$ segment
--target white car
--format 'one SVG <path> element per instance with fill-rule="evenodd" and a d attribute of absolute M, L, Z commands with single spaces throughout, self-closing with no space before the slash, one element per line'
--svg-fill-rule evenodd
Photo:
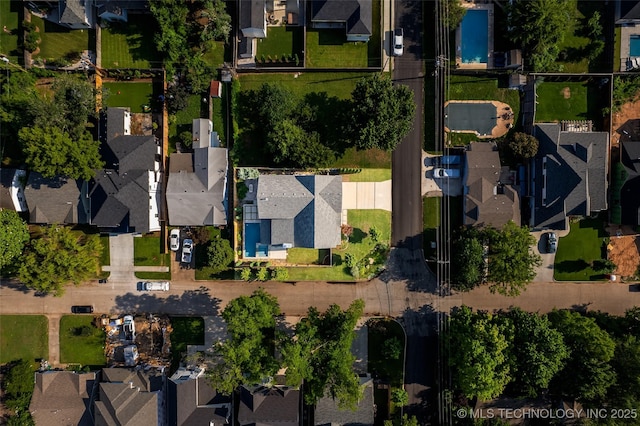
<path fill-rule="evenodd" d="M 180 231 L 179 229 L 172 229 L 170 233 L 170 250 L 173 251 L 178 251 L 179 247 Z"/>
<path fill-rule="evenodd" d="M 396 56 L 402 56 L 403 54 L 403 29 L 401 28 L 397 28 L 394 30 L 393 43 L 393 55 Z"/>
<path fill-rule="evenodd" d="M 151 291 L 169 291 L 170 287 L 170 283 L 167 281 L 149 281 L 145 282 L 141 282 L 141 288 L 142 290 Z"/>
<path fill-rule="evenodd" d="M 190 239 L 184 239 L 182 245 L 182 262 L 185 263 L 191 263 L 192 254 L 193 248 L 193 241 Z"/>
<path fill-rule="evenodd" d="M 135 325 L 133 316 L 129 315 L 126 315 L 123 319 L 123 329 L 125 336 L 125 340 L 127 340 L 131 341 L 135 340 Z"/>
<path fill-rule="evenodd" d="M 457 169 L 456 169 L 434 168 L 433 173 L 434 178 L 459 178 L 460 176 L 460 171 L 461 170 Z"/>

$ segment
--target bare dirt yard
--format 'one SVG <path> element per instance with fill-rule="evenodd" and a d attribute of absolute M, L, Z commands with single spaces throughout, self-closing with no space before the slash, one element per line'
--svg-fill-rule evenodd
<path fill-rule="evenodd" d="M 624 140 L 624 138 L 629 138 L 633 136 L 638 137 L 640 134 L 632 135 L 640 129 L 633 129 L 632 127 L 628 129 L 623 125 L 631 120 L 636 120 L 640 115 L 640 97 L 635 100 L 637 101 L 627 103 L 622 106 L 619 111 L 612 114 L 612 126 L 611 143 L 612 147 L 618 147 L 620 140 Z"/>
<path fill-rule="evenodd" d="M 638 237 L 634 236 L 618 236 L 612 234 L 608 248 L 608 258 L 615 263 L 617 267 L 614 273 L 622 277 L 627 277 L 634 276 L 640 263 L 640 256 L 638 244 Z"/>

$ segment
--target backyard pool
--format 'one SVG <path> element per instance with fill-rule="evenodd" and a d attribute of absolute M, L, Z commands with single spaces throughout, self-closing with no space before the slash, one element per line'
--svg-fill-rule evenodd
<path fill-rule="evenodd" d="M 488 63 L 488 10 L 468 10 L 465 15 L 461 24 L 461 43 L 460 54 L 463 63 Z"/>
<path fill-rule="evenodd" d="M 630 57 L 640 57 L 640 35 L 631 35 L 629 38 L 629 47 Z"/>
<path fill-rule="evenodd" d="M 244 228 L 244 257 L 252 258 L 253 257 L 268 257 L 268 246 L 264 244 L 259 244 L 260 238 L 260 223 L 245 223 Z"/>

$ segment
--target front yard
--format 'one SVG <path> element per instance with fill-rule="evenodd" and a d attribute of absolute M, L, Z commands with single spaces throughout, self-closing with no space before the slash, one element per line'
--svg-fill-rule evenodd
<path fill-rule="evenodd" d="M 20 359 L 28 359 L 34 366 L 37 359 L 47 359 L 48 355 L 48 321 L 45 316 L 37 315 L 0 315 L 0 364 L 6 363 Z"/>
<path fill-rule="evenodd" d="M 603 274 L 593 269 L 593 261 L 606 260 L 606 249 L 608 241 L 608 236 L 604 229 L 604 222 L 600 219 L 584 219 L 578 222 L 571 223 L 569 235 L 559 239 L 555 262 L 554 279 L 561 281 L 590 281 L 603 279 Z"/>
<path fill-rule="evenodd" d="M 171 258 L 172 252 L 160 254 L 161 242 L 159 237 L 152 236 L 134 237 L 134 266 L 164 266 L 171 267 Z M 140 271 L 135 273 L 136 277 L 141 279 L 160 280 L 167 280 L 171 278 L 171 272 L 146 272 Z"/>
<path fill-rule="evenodd" d="M 106 365 L 106 359 L 104 351 L 105 339 L 105 335 L 104 331 L 94 325 L 95 319 L 92 315 L 65 315 L 60 320 L 60 359 L 61 363 L 80 364 L 84 366 L 100 367 Z"/>

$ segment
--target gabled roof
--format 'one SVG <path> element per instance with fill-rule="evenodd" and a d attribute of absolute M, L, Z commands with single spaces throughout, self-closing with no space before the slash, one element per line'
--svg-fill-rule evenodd
<path fill-rule="evenodd" d="M 266 0 L 244 0 L 239 2 L 239 13 L 240 29 L 244 37 L 253 38 L 266 38 L 266 18 L 265 14 L 266 6 Z"/>
<path fill-rule="evenodd" d="M 286 426 L 299 425 L 300 390 L 283 387 L 259 387 L 251 389 L 244 386 L 240 386 L 240 393 L 238 415 L 238 422 L 240 426 L 253 425 Z"/>
<path fill-rule="evenodd" d="M 60 10 L 60 17 L 59 22 L 62 24 L 67 24 L 71 25 L 82 24 L 87 25 L 87 15 L 86 6 L 87 8 L 86 0 L 60 0 L 59 4 Z"/>
<path fill-rule="evenodd" d="M 29 409 L 37 425 L 60 426 L 76 425 L 81 426 L 89 426 L 93 424 L 88 408 L 91 392 L 95 378 L 95 373 L 76 373 L 68 371 L 47 371 L 35 373 L 35 386 Z"/>
<path fill-rule="evenodd" d="M 511 220 L 520 225 L 519 197 L 515 190 L 507 184 L 500 182 L 501 168 L 500 160 L 498 151 L 494 149 L 494 144 L 480 142 L 470 144 L 465 156 L 466 174 L 464 208 L 464 225 L 489 225 L 499 228 Z"/>
<path fill-rule="evenodd" d="M 263 226 L 271 226 L 271 244 L 291 243 L 298 247 L 321 248 L 331 248 L 340 244 L 340 227 L 342 204 L 342 180 L 340 176 L 313 175 L 298 176 L 290 175 L 261 175 L 258 180 L 257 194 L 258 216 L 263 222 Z"/>
<path fill-rule="evenodd" d="M 609 136 L 607 132 L 576 132 L 562 131 L 559 123 L 545 123 L 535 125 L 534 134 L 540 142 L 539 151 L 534 161 L 535 168 L 534 172 L 535 208 L 533 214 L 534 228 L 565 229 L 567 216 L 584 216 L 607 209 L 606 191 L 607 187 L 608 153 Z"/>
<path fill-rule="evenodd" d="M 147 392 L 128 383 L 100 383 L 99 388 L 99 400 L 95 400 L 95 426 L 158 426 L 158 413 L 159 403 L 158 392 Z"/>
<path fill-rule="evenodd" d="M 363 386 L 363 394 L 357 405 L 356 410 L 342 409 L 338 406 L 337 401 L 330 397 L 326 396 L 320 399 L 316 405 L 314 418 L 316 426 L 373 426 L 375 414 L 374 410 L 373 383 L 371 379 L 361 378 L 361 383 Z"/>
<path fill-rule="evenodd" d="M 616 21 L 617 24 L 621 24 L 627 22 L 633 21 L 640 20 L 640 2 L 637 0 L 620 0 L 618 5 L 619 9 L 619 17 Z"/>
<path fill-rule="evenodd" d="M 353 34 L 372 35 L 372 0 L 311 0 L 311 20 L 314 22 L 346 22 L 346 31 L 349 35 Z"/>
<path fill-rule="evenodd" d="M 168 380 L 167 396 L 168 412 L 168 423 L 177 426 L 204 425 L 226 425 L 230 416 L 230 398 L 217 393 L 210 385 L 204 376 L 193 378 L 187 375 L 177 378 L 175 376 Z"/>
<path fill-rule="evenodd" d="M 623 141 L 621 144 L 621 161 L 627 174 L 626 180 L 623 185 L 620 192 L 621 214 L 621 220 L 622 224 L 636 226 L 640 225 L 640 141 Z"/>
<path fill-rule="evenodd" d="M 136 387 L 144 391 L 151 392 L 161 390 L 163 386 L 163 375 L 155 370 L 145 371 L 137 369 L 119 368 L 103 368 L 101 371 L 101 381 L 104 382 L 132 384 Z"/>
<path fill-rule="evenodd" d="M 31 172 L 24 191 L 29 211 L 29 219 L 30 223 L 65 224 L 87 223 L 88 219 L 82 200 L 82 193 L 86 193 L 86 189 L 82 189 L 86 182 L 59 176 L 52 178 L 46 178 L 36 172 Z"/>

